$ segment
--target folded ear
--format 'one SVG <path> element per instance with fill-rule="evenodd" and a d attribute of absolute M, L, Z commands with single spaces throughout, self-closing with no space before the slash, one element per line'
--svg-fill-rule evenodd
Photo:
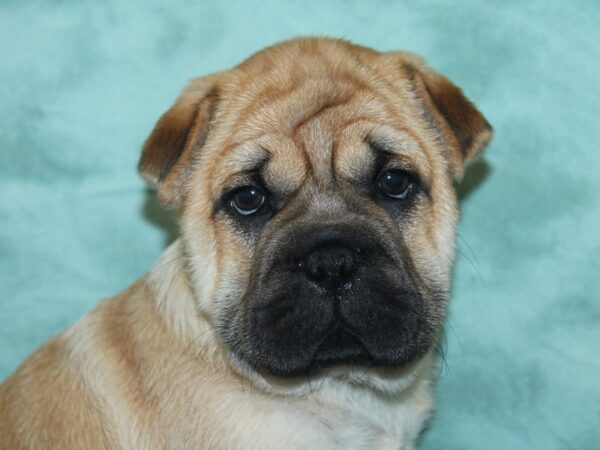
<path fill-rule="evenodd" d="M 465 165 L 482 152 L 489 142 L 493 134 L 492 127 L 471 101 L 463 94 L 462 90 L 445 77 L 432 69 L 418 56 L 407 52 L 401 52 L 400 55 L 404 69 L 412 83 L 421 104 L 426 121 L 434 128 L 448 152 L 450 168 L 456 180 L 461 180 Z"/>
<path fill-rule="evenodd" d="M 205 143 L 217 102 L 217 90 L 216 75 L 193 80 L 186 88 L 175 102 L 171 108 L 162 115 L 144 144 L 141 157 L 138 165 L 138 169 L 143 178 L 158 190 L 159 197 L 164 204 L 174 207 L 180 205 L 184 196 L 187 178 L 192 168 L 193 159 L 192 155 Z"/>

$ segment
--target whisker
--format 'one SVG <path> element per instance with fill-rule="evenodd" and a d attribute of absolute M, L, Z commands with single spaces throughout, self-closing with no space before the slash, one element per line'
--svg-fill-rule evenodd
<path fill-rule="evenodd" d="M 475 270 L 478 276 L 480 282 L 482 286 L 485 286 L 485 282 L 481 272 L 481 268 L 476 254 L 473 249 L 467 241 L 458 233 L 458 238 L 462 241 L 470 252 L 474 259 L 472 259 L 464 252 L 459 249 L 457 252 L 465 258 Z"/>

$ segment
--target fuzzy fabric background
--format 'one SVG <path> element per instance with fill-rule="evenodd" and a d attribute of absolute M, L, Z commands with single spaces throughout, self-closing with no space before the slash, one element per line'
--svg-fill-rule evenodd
<path fill-rule="evenodd" d="M 191 1 L 165 2 L 138 0 L 97 2 L 1 0 L 0 15 L 0 379 L 8 375 L 35 347 L 79 318 L 103 297 L 116 294 L 147 270 L 176 232 L 173 217 L 162 210 L 134 171 L 142 142 L 189 78 L 230 67 L 261 47 L 300 34 L 330 34 L 383 50 L 401 48 L 417 52 L 464 89 L 494 125 L 497 134 L 484 159 L 473 165 L 460 190 L 463 211 L 453 297 L 448 325 L 446 362 L 439 374 L 437 412 L 420 445 L 425 449 L 600 449 L 600 123 L 600 7 L 597 1 L 504 0 L 372 1 Z"/>

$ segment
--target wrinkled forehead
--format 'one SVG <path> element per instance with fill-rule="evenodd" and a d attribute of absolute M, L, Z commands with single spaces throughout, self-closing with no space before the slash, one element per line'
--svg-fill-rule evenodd
<path fill-rule="evenodd" d="M 247 103 L 235 105 L 235 111 L 225 114 L 228 142 L 220 148 L 217 157 L 219 163 L 213 175 L 213 193 L 216 198 L 224 191 L 249 184 L 257 171 L 270 188 L 284 195 L 292 194 L 309 181 L 317 186 L 330 187 L 338 180 L 353 181 L 360 180 L 382 156 L 394 159 L 397 167 L 412 171 L 427 179 L 431 169 L 425 146 L 419 137 L 418 131 L 410 128 L 411 104 L 401 109 L 375 91 L 358 86 L 346 80 L 308 79 L 276 95 L 248 96 Z"/>

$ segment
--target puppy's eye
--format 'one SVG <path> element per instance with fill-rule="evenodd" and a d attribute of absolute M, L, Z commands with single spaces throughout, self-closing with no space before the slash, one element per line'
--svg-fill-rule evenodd
<path fill-rule="evenodd" d="M 238 189 L 231 198 L 231 205 L 235 210 L 235 211 L 241 215 L 246 216 L 254 214 L 260 210 L 265 201 L 265 196 L 261 191 L 254 187 L 249 186 Z"/>
<path fill-rule="evenodd" d="M 409 174 L 403 171 L 390 169 L 391 170 L 383 170 L 377 179 L 377 185 L 381 192 L 382 192 L 388 197 L 401 200 L 406 199 L 410 194 L 414 187 L 413 177 Z"/>

